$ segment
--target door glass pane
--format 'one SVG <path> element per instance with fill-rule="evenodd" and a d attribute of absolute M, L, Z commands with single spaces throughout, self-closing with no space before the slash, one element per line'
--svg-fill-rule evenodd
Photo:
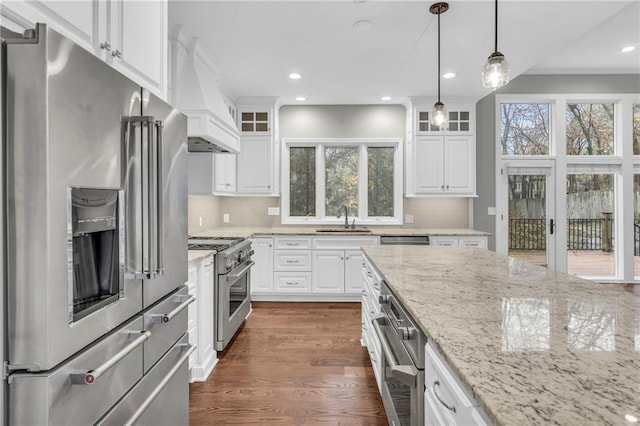
<path fill-rule="evenodd" d="M 636 277 L 640 277 L 640 174 L 634 174 L 634 219 L 634 269 L 635 273 L 634 274 Z"/>
<path fill-rule="evenodd" d="M 593 103 L 585 103 L 583 104 L 567 104 L 566 115 L 567 134 L 566 137 L 566 147 L 567 155 L 612 155 L 614 151 L 614 104 L 610 103 L 605 104 Z"/>
<path fill-rule="evenodd" d="M 509 239 L 508 248 L 508 255 L 531 263 L 547 266 L 546 225 L 546 175 L 508 175 L 509 210 L 508 235 Z"/>
<path fill-rule="evenodd" d="M 525 103 L 521 104 L 511 103 L 501 104 L 501 133 L 502 155 L 549 155 L 549 104 L 543 103 Z"/>
<path fill-rule="evenodd" d="M 615 275 L 614 250 L 614 182 L 614 176 L 610 174 L 569 174 L 567 178 L 566 187 L 567 201 L 567 271 L 571 274 L 590 276 L 611 276 Z"/>
<path fill-rule="evenodd" d="M 394 147 L 386 147 L 374 148 L 368 147 L 368 216 L 375 216 L 394 217 Z"/>
<path fill-rule="evenodd" d="M 316 196 L 315 192 L 316 184 L 315 174 L 316 160 L 316 151 L 315 147 L 291 147 L 290 150 L 290 216 L 316 216 Z"/>
<path fill-rule="evenodd" d="M 633 155 L 640 155 L 640 105 L 634 105 L 633 110 Z"/>
<path fill-rule="evenodd" d="M 325 207 L 325 212 L 326 216 L 338 215 L 340 206 L 343 204 L 347 206 L 349 215 L 357 216 L 358 212 L 358 149 L 355 147 L 327 147 L 325 150 L 325 179 L 326 184 Z"/>

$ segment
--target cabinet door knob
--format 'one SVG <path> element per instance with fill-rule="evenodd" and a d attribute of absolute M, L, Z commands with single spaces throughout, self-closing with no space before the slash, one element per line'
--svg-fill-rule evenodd
<path fill-rule="evenodd" d="M 120 51 L 116 49 L 117 50 L 112 51 L 111 53 L 113 57 L 122 58 L 122 55 L 121 51 Z"/>
<path fill-rule="evenodd" d="M 100 47 L 105 50 L 110 51 L 111 51 L 111 46 L 110 42 L 106 41 L 104 41 L 104 42 L 100 44 Z"/>
<path fill-rule="evenodd" d="M 449 189 L 449 185 L 447 185 L 446 188 Z"/>
<path fill-rule="evenodd" d="M 443 186 L 442 184 L 441 189 L 444 189 L 444 185 Z"/>

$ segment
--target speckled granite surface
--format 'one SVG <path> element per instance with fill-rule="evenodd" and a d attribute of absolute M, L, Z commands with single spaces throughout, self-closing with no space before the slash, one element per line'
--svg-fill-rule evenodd
<path fill-rule="evenodd" d="M 372 233 L 336 233 L 316 232 L 317 229 L 326 228 L 336 228 L 336 226 L 326 227 L 319 226 L 307 227 L 283 227 L 273 228 L 250 228 L 240 227 L 236 228 L 228 227 L 221 227 L 194 234 L 196 236 L 242 237 L 247 238 L 252 236 L 289 235 L 323 235 L 328 236 L 351 235 L 377 235 L 381 236 L 416 235 L 429 235 L 435 236 L 442 235 L 465 236 L 485 236 L 491 234 L 484 232 L 470 229 L 418 228 L 381 228 L 370 226 Z"/>
<path fill-rule="evenodd" d="M 188 260 L 189 264 L 190 262 L 198 260 L 207 256 L 210 254 L 214 254 L 217 252 L 214 250 L 188 250 Z"/>
<path fill-rule="evenodd" d="M 444 356 L 496 424 L 507 425 L 580 425 L 629 424 L 640 416 L 640 298 L 623 290 L 623 286 L 598 284 L 516 260 L 483 249 L 415 246 L 366 246 L 363 250 Z"/>

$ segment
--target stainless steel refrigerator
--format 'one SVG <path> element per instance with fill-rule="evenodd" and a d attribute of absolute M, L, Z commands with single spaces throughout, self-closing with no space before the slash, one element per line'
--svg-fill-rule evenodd
<path fill-rule="evenodd" d="M 3 43 L 4 189 L 6 353 L 5 383 L 9 424 L 188 424 L 188 357 L 191 351 L 186 334 L 187 305 L 193 301 L 184 285 L 187 280 L 187 237 L 186 116 L 44 24 L 38 24 L 36 29 Z"/>

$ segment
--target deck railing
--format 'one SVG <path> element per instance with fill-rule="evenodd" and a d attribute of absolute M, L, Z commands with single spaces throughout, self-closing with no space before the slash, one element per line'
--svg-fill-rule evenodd
<path fill-rule="evenodd" d="M 609 247 L 612 247 L 613 236 L 611 231 L 613 226 L 607 231 L 607 223 L 612 226 L 613 220 L 603 219 L 568 219 L 567 228 L 567 250 L 605 250 Z M 546 250 L 546 223 L 545 219 L 509 219 L 509 249 L 514 250 Z M 640 252 L 640 227 L 636 225 L 635 237 L 636 245 L 636 249 Z"/>

